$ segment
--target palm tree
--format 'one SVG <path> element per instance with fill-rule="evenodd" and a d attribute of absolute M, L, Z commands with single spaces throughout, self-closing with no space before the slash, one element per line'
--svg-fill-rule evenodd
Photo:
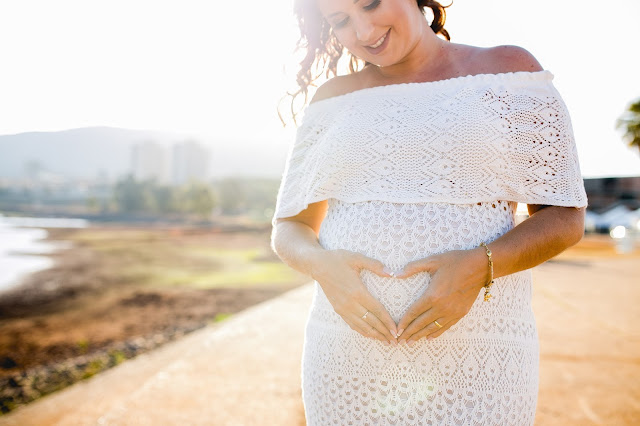
<path fill-rule="evenodd" d="M 630 105 L 626 111 L 620 116 L 616 122 L 616 128 L 624 132 L 623 139 L 628 142 L 629 146 L 637 148 L 640 153 L 640 97 L 630 104 Z"/>

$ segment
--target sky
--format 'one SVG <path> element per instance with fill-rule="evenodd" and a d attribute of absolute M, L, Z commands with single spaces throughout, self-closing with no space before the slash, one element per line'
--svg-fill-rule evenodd
<path fill-rule="evenodd" d="M 245 143 L 258 140 L 284 153 L 295 138 L 295 126 L 282 126 L 275 109 L 287 90 L 294 90 L 300 52 L 293 52 L 300 33 L 292 13 L 293 0 L 271 2 L 126 0 L 35 1 L 0 2 L 0 135 L 37 131 L 54 131 L 93 125 L 190 133 L 215 148 L 216 144 Z M 605 3 L 593 0 L 567 0 L 552 2 L 528 2 L 517 0 L 456 0 L 447 11 L 446 27 L 454 42 L 487 47 L 506 44 L 518 45 L 530 51 L 544 67 L 555 75 L 554 82 L 570 110 L 583 177 L 640 175 L 640 155 L 623 144 L 620 132 L 615 130 L 615 121 L 633 99 L 640 97 L 640 56 L 636 54 L 640 31 L 640 0 L 627 0 Z"/>

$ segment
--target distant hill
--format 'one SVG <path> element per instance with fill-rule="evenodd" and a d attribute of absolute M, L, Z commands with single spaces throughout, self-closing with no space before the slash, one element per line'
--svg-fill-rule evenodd
<path fill-rule="evenodd" d="M 30 161 L 38 162 L 49 172 L 75 178 L 95 178 L 101 170 L 111 179 L 127 173 L 131 166 L 131 149 L 134 144 L 149 140 L 164 144 L 179 141 L 186 136 L 159 132 L 108 127 L 88 127 L 55 132 L 31 132 L 0 136 L 0 177 L 15 178 L 25 176 L 25 164 Z"/>
<path fill-rule="evenodd" d="M 104 126 L 81 128 L 55 132 L 31 132 L 12 135 L 0 135 L 0 178 L 18 178 L 26 176 L 26 165 L 30 162 L 37 162 L 45 171 L 71 178 L 94 178 L 100 174 L 113 180 L 129 172 L 131 168 L 131 149 L 134 144 L 146 141 L 153 141 L 168 147 L 191 137 L 185 134 L 117 128 Z M 228 143 L 220 142 L 213 144 L 195 139 L 212 149 L 212 176 L 239 175 L 270 176 L 279 178 L 283 168 L 286 151 L 286 145 L 275 146 L 263 141 L 232 142 Z"/>

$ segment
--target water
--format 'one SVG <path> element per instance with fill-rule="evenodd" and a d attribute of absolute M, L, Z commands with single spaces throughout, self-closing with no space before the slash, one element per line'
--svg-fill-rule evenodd
<path fill-rule="evenodd" d="M 0 214 L 0 292 L 19 285 L 23 278 L 31 273 L 52 267 L 54 261 L 45 255 L 70 246 L 70 242 L 46 242 L 42 240 L 48 236 L 48 232 L 38 227 L 80 228 L 88 226 L 88 221 L 80 219 L 6 217 Z"/>

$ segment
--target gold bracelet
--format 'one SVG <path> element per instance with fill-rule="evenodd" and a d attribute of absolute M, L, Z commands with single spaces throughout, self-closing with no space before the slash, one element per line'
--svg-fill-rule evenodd
<path fill-rule="evenodd" d="M 490 269 L 490 278 L 488 282 L 484 286 L 485 290 L 484 299 L 485 302 L 490 300 L 489 299 L 493 296 L 490 294 L 490 287 L 494 284 L 493 275 L 493 268 L 492 253 L 485 242 L 481 242 L 479 246 L 483 246 L 485 247 Z"/>

